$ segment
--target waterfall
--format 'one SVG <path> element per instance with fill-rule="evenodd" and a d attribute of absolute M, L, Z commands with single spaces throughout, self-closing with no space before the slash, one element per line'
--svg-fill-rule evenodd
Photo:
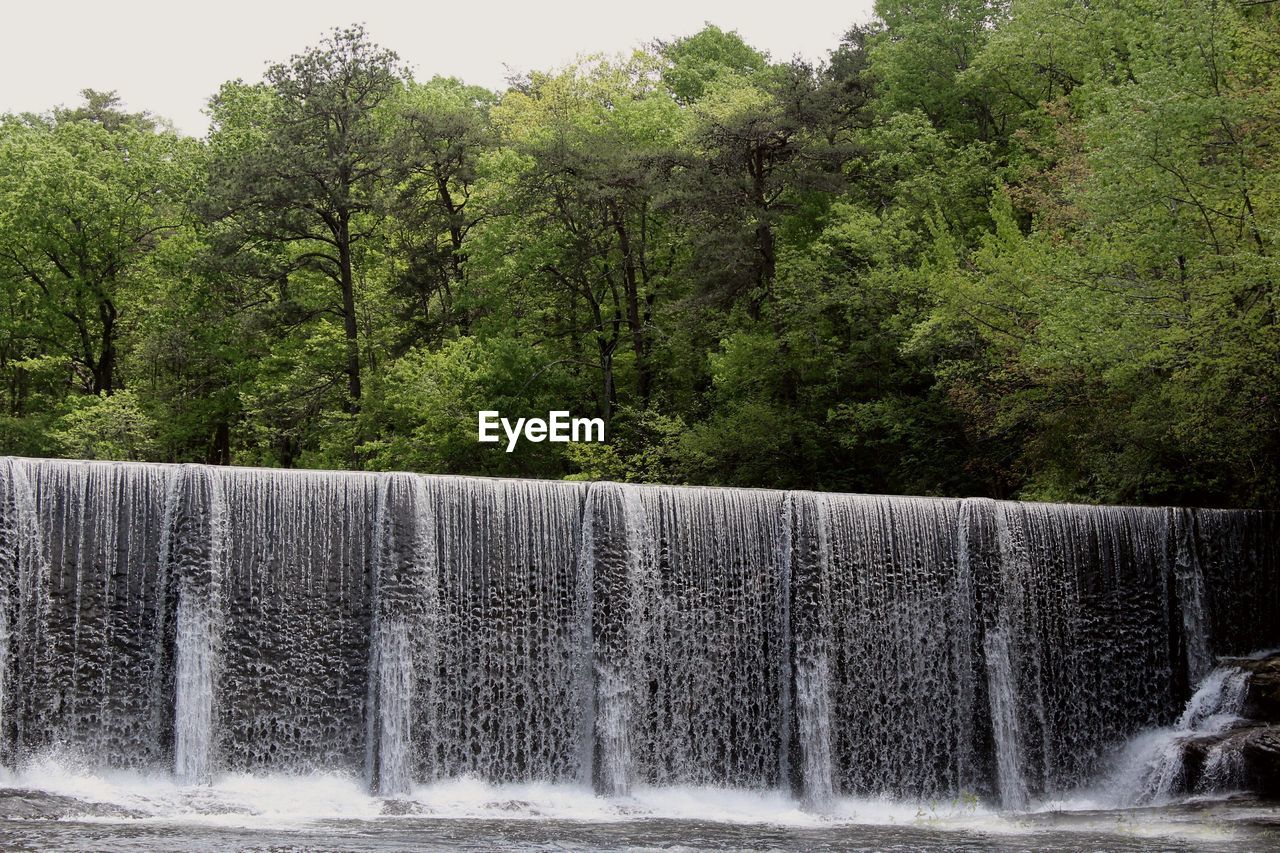
<path fill-rule="evenodd" d="M 63 752 L 92 761 L 108 755 L 118 766 L 168 766 L 172 750 L 173 694 L 171 590 L 159 557 L 172 467 L 19 460 L 11 459 L 3 467 L 4 527 L 0 569 L 8 630 L 3 754 L 21 761 L 55 745 Z"/>
<path fill-rule="evenodd" d="M 661 785 L 785 789 L 812 811 L 830 810 L 845 795 L 924 799 L 983 797 L 1012 810 L 1095 781 L 1119 745 L 1143 731 L 1177 728 L 1179 709 L 1214 656 L 1280 644 L 1280 528 L 1273 514 L 1246 511 L 1155 509 L 640 485 L 13 459 L 0 459 L 0 762 L 13 768 L 53 750 L 92 764 L 171 770 L 187 785 L 230 772 L 340 771 L 358 776 L 381 797 L 406 796 L 415 785 L 454 778 L 584 785 L 613 798 Z M 1205 755 L 1204 777 L 1231 777 L 1234 753 Z"/>
<path fill-rule="evenodd" d="M 0 460 L 3 478 L 0 482 L 0 571 L 5 572 L 0 578 L 0 732 L 8 732 L 12 724 L 18 731 L 17 740 L 22 741 L 22 715 L 14 712 L 20 708 L 20 699 L 13 691 L 14 686 L 30 683 L 22 675 L 35 667 L 44 644 L 42 617 L 47 605 L 40 593 L 47 583 L 48 564 L 45 559 L 33 494 L 23 467 L 12 460 Z M 10 744 L 4 744 L 0 759 L 8 764 L 14 758 Z"/>
<path fill-rule="evenodd" d="M 1020 810 L 1025 808 L 1029 800 L 1028 787 L 1023 775 L 1024 763 L 1022 748 L 1023 738 L 1017 712 L 1018 697 L 1007 638 L 1002 630 L 987 631 L 984 640 L 984 649 L 988 673 L 988 689 L 996 758 L 997 782 L 1001 806 L 1007 809 Z"/>
<path fill-rule="evenodd" d="M 1234 666 L 1223 666 L 1214 669 L 1202 680 L 1177 721 L 1171 726 L 1144 732 L 1133 738 L 1125 748 L 1115 770 L 1106 785 L 1118 801 L 1128 804 L 1147 804 L 1161 801 L 1188 787 L 1184 754 L 1189 741 L 1225 732 L 1241 720 L 1250 674 Z M 1199 787 L 1208 790 L 1220 789 L 1232 782 L 1238 770 L 1239 752 L 1228 748 L 1228 742 L 1222 741 L 1215 744 L 1205 757 Z"/>
<path fill-rule="evenodd" d="M 803 804 L 813 810 L 824 810 L 833 801 L 835 788 L 833 754 L 830 652 L 833 641 L 832 633 L 830 503 L 823 495 L 805 495 L 798 498 L 789 495 L 787 514 L 798 535 L 787 538 L 791 551 L 788 564 L 793 606 L 792 669 L 797 743 L 800 762 L 799 787 Z"/>
<path fill-rule="evenodd" d="M 1187 674 L 1191 683 L 1199 682 L 1212 668 L 1213 658 L 1209 647 L 1210 641 L 1204 576 L 1196 544 L 1195 526 L 1196 516 L 1189 509 L 1173 510 L 1173 529 L 1175 533 L 1176 560 L 1175 567 L 1181 604 L 1182 625 L 1187 659 Z"/>
<path fill-rule="evenodd" d="M 214 707 L 217 696 L 218 653 L 223 619 L 223 588 L 226 572 L 226 509 L 219 484 L 208 470 L 186 465 L 172 479 L 166 505 L 166 524 L 161 559 L 176 580 L 177 592 L 175 651 L 174 754 L 176 775 L 187 782 L 205 782 L 210 777 L 216 740 Z"/>
<path fill-rule="evenodd" d="M 1280 512 L 1225 510 L 1192 510 L 1189 527 L 1193 530 L 1187 548 L 1198 564 L 1202 587 L 1200 624 L 1206 646 L 1217 656 L 1238 656 L 1279 645 L 1276 634 L 1277 612 L 1280 607 L 1280 584 L 1275 581 L 1274 568 L 1280 560 Z"/>
<path fill-rule="evenodd" d="M 989 629 L 998 629 L 1007 648 L 1016 691 L 1017 720 L 1024 778 L 1031 792 L 1061 793 L 1088 783 L 1116 744 L 1135 732 L 1160 724 L 1179 703 L 1179 620 L 1173 618 L 1179 607 L 1171 557 L 1169 517 L 1166 510 L 999 502 L 995 508 L 999 566 L 991 587 L 983 592 Z"/>
<path fill-rule="evenodd" d="M 640 695 L 648 689 L 645 668 L 654 611 L 656 583 L 649 525 L 639 490 L 611 484 L 597 484 L 590 489 L 584 523 L 584 554 L 588 555 L 593 583 L 592 634 L 596 682 L 594 708 L 595 744 L 595 783 L 601 792 L 615 796 L 629 793 L 635 769 L 632 752 L 634 709 Z M 614 530 L 616 535 L 596 535 Z"/>
<path fill-rule="evenodd" d="M 360 769 L 368 755 L 367 712 L 373 606 L 371 577 L 377 533 L 374 524 L 379 478 L 365 474 L 215 468 L 226 506 L 228 572 L 225 587 L 216 727 L 225 746 L 221 758 L 223 769 L 302 772 L 317 769 Z"/>
<path fill-rule="evenodd" d="M 785 772 L 779 763 L 784 732 L 778 687 L 788 649 L 783 645 L 787 632 L 782 623 L 785 594 L 780 567 L 782 495 L 775 492 L 647 486 L 622 486 L 640 502 L 631 509 L 633 519 L 643 515 L 651 557 L 645 557 L 645 575 L 626 594 L 639 604 L 630 622 L 636 626 L 632 683 L 642 688 L 631 710 L 631 750 L 634 779 L 650 784 L 710 784 L 761 788 L 779 784 Z M 597 527 L 596 540 L 613 537 Z M 597 600 L 597 613 L 606 606 Z"/>
<path fill-rule="evenodd" d="M 976 788 L 976 769 L 971 762 L 976 696 L 972 684 L 975 663 L 973 602 L 967 579 L 956 567 L 960 501 L 797 493 L 797 504 L 821 508 L 815 515 L 818 533 L 798 519 L 795 534 L 820 552 L 814 562 L 821 577 L 818 602 L 793 613 L 797 651 L 803 648 L 805 624 L 818 614 L 814 629 L 828 664 L 832 764 L 836 789 L 850 794 L 948 797 Z M 801 584 L 800 563 L 794 574 Z"/>
<path fill-rule="evenodd" d="M 366 763 L 372 789 L 383 795 L 407 794 L 416 771 L 414 709 L 419 704 L 432 708 L 425 675 L 435 670 L 437 658 L 437 573 L 436 543 L 424 481 L 405 475 L 384 475 L 377 490 L 374 521 L 373 588 L 374 605 L 370 665 L 369 726 Z M 421 731 L 432 732 L 433 720 L 425 714 Z"/>
<path fill-rule="evenodd" d="M 494 783 L 532 779 L 553 782 L 590 781 L 591 767 L 583 745 L 591 739 L 583 704 L 588 694 L 582 679 L 592 677 L 583 657 L 585 607 L 589 606 L 588 586 L 580 576 L 581 532 L 586 488 L 580 483 L 426 477 L 427 504 L 433 508 L 438 555 L 438 662 L 422 712 L 433 715 L 432 729 L 415 726 L 415 749 L 422 758 L 424 779 L 473 775 Z"/>

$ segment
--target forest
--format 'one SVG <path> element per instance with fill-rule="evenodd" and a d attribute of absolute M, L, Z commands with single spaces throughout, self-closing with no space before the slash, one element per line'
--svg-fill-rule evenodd
<path fill-rule="evenodd" d="M 1251 0 L 879 0 L 871 22 L 852 27 L 821 63 L 769 56 L 717 25 L 618 56 L 584 54 L 571 66 L 515 76 L 498 92 L 451 78 L 420 79 L 358 24 L 319 35 L 313 48 L 270 65 L 261 81 L 230 80 L 209 97 L 210 132 L 196 139 L 113 92 L 86 88 L 80 105 L 0 118 L 0 454 L 740 486 L 1141 504 L 1280 507 L 1280 3 Z M 605 420 L 607 442 L 504 446 L 477 442 L 478 410 L 519 417 L 561 410 Z"/>

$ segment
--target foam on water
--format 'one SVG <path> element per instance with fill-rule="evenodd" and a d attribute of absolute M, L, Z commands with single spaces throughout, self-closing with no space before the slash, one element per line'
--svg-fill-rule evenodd
<path fill-rule="evenodd" d="M 866 838 L 877 838 L 875 827 L 898 827 L 937 833 L 942 840 L 950 834 L 1026 837 L 1031 845 L 1038 834 L 1050 833 L 1061 843 L 1063 833 L 1077 833 L 1095 846 L 1099 834 L 1220 844 L 1252 838 L 1243 822 L 1271 816 L 1254 809 L 1219 821 L 1215 816 L 1167 810 L 1117 811 L 1087 800 L 1041 801 L 1026 815 L 994 811 L 971 798 L 915 801 L 882 797 L 837 797 L 821 815 L 805 809 L 799 799 L 776 790 L 751 790 L 692 785 L 634 786 L 629 796 L 607 797 L 594 793 L 590 787 L 571 783 L 491 783 L 469 776 L 417 786 L 405 795 L 393 798 L 371 796 L 362 777 L 341 773 L 222 773 L 204 785 L 186 784 L 167 772 L 90 769 L 67 757 L 49 755 L 33 761 L 20 772 L 0 771 L 0 785 L 83 801 L 83 813 L 59 803 L 60 822 L 222 829 L 242 829 L 313 833 L 340 826 L 366 839 L 376 839 L 384 827 L 403 833 L 419 825 L 427 838 L 440 821 L 515 822 L 543 821 L 617 825 L 637 824 L 635 839 L 640 844 L 658 821 L 671 822 L 672 830 L 705 833 L 709 824 L 839 832 L 831 838 L 858 839 L 857 827 L 866 827 Z M 103 805 L 117 807 L 119 815 L 104 811 Z"/>
<path fill-rule="evenodd" d="M 1012 832 L 1026 829 L 973 802 L 919 803 L 871 798 L 838 798 L 822 816 L 805 810 L 798 799 L 776 790 L 751 790 L 689 785 L 634 787 L 629 795 L 605 798 L 584 785 L 557 783 L 488 783 L 471 776 L 416 786 L 408 794 L 390 799 L 369 795 L 362 779 L 353 775 L 333 773 L 283 774 L 226 773 L 216 776 L 206 785 L 189 785 L 166 773 L 131 770 L 87 769 L 66 756 L 45 756 L 16 773 L 0 771 L 0 784 L 84 801 L 86 816 L 98 820 L 156 820 L 204 822 L 253 826 L 268 821 L 273 827 L 300 826 L 319 820 L 439 819 L 532 820 L 623 822 L 653 819 L 799 827 L 820 827 L 859 824 L 929 824 L 934 826 Z M 110 817 L 95 815 L 89 804 L 107 804 L 130 813 Z"/>

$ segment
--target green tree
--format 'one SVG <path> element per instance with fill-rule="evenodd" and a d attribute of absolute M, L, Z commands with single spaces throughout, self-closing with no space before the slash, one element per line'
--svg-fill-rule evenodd
<path fill-rule="evenodd" d="M 287 246 L 285 269 L 274 272 L 277 277 L 301 270 L 317 272 L 333 283 L 343 330 L 348 411 L 358 411 L 361 392 L 360 328 L 357 307 L 357 257 L 361 243 L 372 238 L 383 218 L 385 191 L 397 181 L 399 164 L 379 112 L 403 86 L 405 72 L 399 66 L 396 54 L 372 44 L 361 26 L 335 30 L 321 45 L 267 69 L 266 88 L 245 92 L 240 84 L 230 84 L 213 102 L 212 165 L 213 215 L 228 221 L 229 228 L 241 238 L 237 249 L 256 242 Z"/>
<path fill-rule="evenodd" d="M 596 374 L 595 411 L 610 424 L 620 402 L 618 358 L 629 343 L 628 374 L 634 378 L 632 403 L 643 406 L 651 395 L 656 366 L 652 355 L 654 307 L 668 283 L 674 257 L 673 236 L 656 206 L 654 180 L 659 162 L 675 141 L 681 113 L 656 83 L 652 58 L 641 53 L 624 63 L 600 62 L 586 68 L 571 68 L 557 75 L 536 75 L 506 97 L 493 114 L 505 148 L 492 162 L 489 211 L 492 215 L 471 256 L 471 263 L 486 271 L 482 286 L 495 286 L 503 296 L 500 308 L 531 324 L 532 340 L 542 341 L 547 363 L 557 361 Z"/>
<path fill-rule="evenodd" d="M 471 230 L 486 214 L 470 202 L 477 182 L 480 160 L 497 144 L 489 115 L 497 96 L 481 87 L 468 86 L 453 78 L 435 78 L 423 84 L 410 84 L 395 105 L 394 147 L 406 173 L 395 200 L 391 250 L 398 258 L 395 290 L 406 298 L 407 335 L 438 340 L 453 327 L 465 332 L 469 326 L 469 316 L 457 307 L 458 296 L 466 289 L 464 245 Z"/>
<path fill-rule="evenodd" d="M 152 275 L 151 258 L 166 238 L 181 231 L 188 220 L 187 199 L 197 172 L 198 144 L 167 132 L 156 132 L 146 120 L 113 111 L 114 98 L 88 93 L 96 98 L 86 111 L 63 111 L 51 117 L 6 117 L 0 124 L 0 278 L 6 288 L 9 360 L 20 354 L 65 357 L 74 372 L 71 386 L 87 393 L 110 395 L 123 386 L 120 350 L 127 304 L 142 303 Z M 22 411 L 20 392 L 11 400 L 14 410 Z"/>

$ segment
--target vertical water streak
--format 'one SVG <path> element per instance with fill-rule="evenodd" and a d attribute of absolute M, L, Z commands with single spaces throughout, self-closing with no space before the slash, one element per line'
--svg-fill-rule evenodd
<path fill-rule="evenodd" d="M 1024 778 L 1032 795 L 1070 790 L 1090 782 L 1113 753 L 1115 746 L 1134 733 L 1166 721 L 1176 706 L 1175 683 L 1179 659 L 1175 570 L 1167 511 L 1157 509 L 998 502 L 996 515 L 1000 554 L 1000 578 L 991 593 L 995 611 L 986 624 L 1002 632 L 1016 689 Z"/>
<path fill-rule="evenodd" d="M 996 757 L 997 781 L 1001 807 L 1011 810 L 1025 810 L 1029 800 L 1028 786 L 1023 774 L 1025 764 L 1022 747 L 1023 737 L 1017 711 L 1019 699 L 1007 638 L 1003 630 L 995 629 L 985 632 L 984 648 L 988 677 L 988 693 Z"/>
<path fill-rule="evenodd" d="M 589 484 L 583 502 L 576 566 L 576 582 L 574 590 L 575 609 L 571 621 L 570 631 L 574 677 L 572 692 L 573 703 L 577 710 L 577 740 L 574 746 L 577 772 L 575 781 L 583 787 L 592 787 L 594 780 L 595 766 L 597 711 L 595 644 L 595 592 L 597 555 L 596 522 L 603 484 Z"/>
<path fill-rule="evenodd" d="M 1180 613 L 1182 618 L 1182 634 L 1187 662 L 1187 676 L 1190 684 L 1198 684 L 1213 668 L 1213 656 L 1211 651 L 1204 574 L 1197 548 L 1196 515 L 1189 509 L 1171 509 L 1171 530 L 1174 536 L 1175 568 Z"/>
<path fill-rule="evenodd" d="M 1049 578 L 1066 584 L 1050 593 L 1058 602 L 1035 594 L 1036 562 L 1026 533 L 1020 524 L 1022 507 L 997 501 L 995 515 L 999 560 L 998 583 L 991 592 L 996 601 L 984 641 L 989 706 L 1000 707 L 1006 719 L 999 721 L 993 712 L 991 722 L 996 754 L 996 779 L 1003 803 L 1005 788 L 1011 789 L 1013 809 L 1020 798 L 1025 806 L 1026 792 L 1034 785 L 1036 792 L 1043 792 L 1048 774 L 1046 763 L 1052 760 L 1042 672 L 1043 655 L 1049 651 L 1041 647 L 1045 619 L 1041 609 L 1047 602 L 1071 607 L 1076 597 L 1071 585 L 1076 581 L 1074 573 Z"/>
<path fill-rule="evenodd" d="M 647 528 L 644 536 L 652 561 L 643 571 L 653 580 L 633 585 L 625 594 L 632 598 L 641 589 L 647 597 L 640 608 L 647 615 L 630 623 L 644 628 L 639 646 L 646 649 L 633 669 L 632 684 L 646 686 L 631 704 L 631 752 L 634 778 L 649 784 L 712 784 L 758 788 L 780 784 L 784 771 L 779 765 L 783 718 L 778 687 L 786 654 L 779 549 L 783 495 L 777 492 L 626 485 L 625 492 L 638 496 Z"/>
<path fill-rule="evenodd" d="M 171 664 L 167 656 L 156 657 L 156 647 L 173 626 L 157 619 L 157 599 L 167 594 L 159 564 L 160 542 L 167 484 L 175 469 L 154 465 L 9 459 L 10 480 L 27 483 L 18 489 L 18 523 L 25 546 L 20 551 L 18 578 L 10 577 L 10 674 L 8 740 L 21 758 L 55 747 L 88 763 L 121 766 L 157 766 L 171 754 L 172 693 L 154 692 L 154 683 L 171 683 Z"/>
<path fill-rule="evenodd" d="M 796 569 L 798 599 L 793 613 L 799 623 L 792 631 L 792 652 L 796 737 L 799 754 L 799 784 L 802 803 L 808 810 L 821 811 L 829 807 L 834 798 L 835 788 L 833 762 L 830 650 L 831 643 L 830 510 L 827 496 L 805 495 L 795 520 L 794 541 L 803 544 L 801 554 L 791 554 L 788 563 Z"/>
<path fill-rule="evenodd" d="M 226 537 L 226 505 L 219 482 L 202 466 L 183 465 L 170 492 L 175 508 L 166 512 L 170 533 L 165 537 L 166 553 L 162 555 L 176 579 L 174 756 L 176 777 L 188 783 L 204 783 L 210 780 L 217 738 L 215 712 L 227 566 Z"/>
<path fill-rule="evenodd" d="M 593 609 L 593 665 L 595 676 L 594 721 L 595 740 L 593 777 L 597 790 L 612 797 L 629 794 L 635 770 L 632 749 L 635 704 L 642 701 L 648 685 L 644 662 L 649 651 L 657 581 L 650 547 L 651 533 L 639 488 L 605 483 L 592 486 L 585 511 L 590 527 L 584 527 L 584 548 L 590 547 Z"/>
<path fill-rule="evenodd" d="M 378 481 L 374 475 L 359 473 L 242 469 L 207 469 L 220 483 L 227 505 L 229 570 L 225 587 L 225 622 L 216 726 L 223 744 L 222 766 L 235 771 L 258 769 L 289 772 L 319 770 L 361 772 L 367 759 L 369 674 L 372 608 L 371 570 L 375 538 L 374 519 Z"/>
<path fill-rule="evenodd" d="M 834 773 L 832 759 L 832 714 L 830 698 L 830 670 L 826 654 L 820 651 L 811 651 L 800 656 L 795 664 L 795 702 L 801 755 L 802 803 L 810 811 L 823 811 L 830 807 L 834 799 Z"/>
<path fill-rule="evenodd" d="M 798 523 L 796 538 L 818 544 L 803 546 L 798 553 L 820 546 L 816 564 L 823 581 L 818 587 L 801 581 L 802 561 L 795 562 L 796 654 L 804 650 L 802 603 L 805 585 L 822 590 L 829 615 L 819 620 L 830 671 L 833 764 L 837 787 L 846 794 L 957 797 L 971 780 L 967 745 L 972 737 L 973 690 L 957 691 L 955 678 L 974 669 L 972 598 L 961 588 L 955 567 L 959 501 L 847 495 L 808 496 L 797 493 L 798 505 L 825 506 L 826 520 L 811 533 Z"/>
<path fill-rule="evenodd" d="M 383 797 L 408 793 L 414 780 L 416 742 L 430 755 L 433 721 L 428 713 L 419 720 L 421 731 L 415 732 L 415 706 L 430 710 L 433 704 L 424 692 L 437 658 L 437 616 L 438 572 L 434 528 L 423 480 L 411 474 L 380 474 L 374 513 L 375 536 L 372 562 L 373 606 L 370 672 L 369 732 L 366 762 L 371 788 Z"/>
<path fill-rule="evenodd" d="M 802 784 L 796 777 L 797 772 L 793 765 L 793 743 L 796 737 L 794 707 L 794 670 L 792 655 L 795 645 L 793 619 L 794 573 L 793 568 L 796 519 L 795 496 L 789 491 L 784 494 L 780 508 L 779 523 L 778 565 L 779 579 L 779 624 L 781 632 L 780 645 L 782 650 L 777 688 L 779 698 L 778 747 L 779 787 L 799 790 Z"/>
<path fill-rule="evenodd" d="M 1256 650 L 1278 645 L 1277 627 L 1280 623 L 1280 513 L 1244 510 L 1196 509 L 1190 511 L 1194 530 L 1194 549 L 1204 584 L 1205 621 L 1209 634 L 1208 645 L 1214 656 L 1246 655 Z"/>
<path fill-rule="evenodd" d="M 982 630 L 982 593 L 987 590 L 997 569 L 995 555 L 995 501 L 971 498 L 960 501 L 955 542 L 955 578 L 953 592 L 951 644 L 950 656 L 956 696 L 957 724 L 961 735 L 955 748 L 956 780 L 961 794 L 988 791 L 990 761 L 984 760 L 989 736 L 992 730 L 989 714 L 990 697 L 986 689 L 984 634 Z"/>
<path fill-rule="evenodd" d="M 21 701 L 12 688 L 24 683 L 23 672 L 29 673 L 36 665 L 40 651 L 44 646 L 42 611 L 48 606 L 44 592 L 48 577 L 48 565 L 44 556 L 33 493 L 24 468 L 14 460 L 0 458 L 0 763 L 11 766 L 17 757 L 16 741 L 22 740 L 17 734 L 22 728 Z"/>

